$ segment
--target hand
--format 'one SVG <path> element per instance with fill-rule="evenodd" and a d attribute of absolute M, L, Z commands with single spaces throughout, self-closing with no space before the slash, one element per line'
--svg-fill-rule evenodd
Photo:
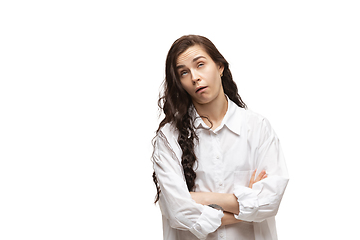
<path fill-rule="evenodd" d="M 265 170 L 262 170 L 259 175 L 258 175 L 256 179 L 255 180 L 256 171 L 258 170 L 255 170 L 252 175 L 250 181 L 249 188 L 252 188 L 254 183 L 255 183 L 264 179 L 267 178 L 267 175 Z"/>

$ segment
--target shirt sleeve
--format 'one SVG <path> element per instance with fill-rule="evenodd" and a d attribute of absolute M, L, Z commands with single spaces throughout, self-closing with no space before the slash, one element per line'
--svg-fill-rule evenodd
<path fill-rule="evenodd" d="M 267 119 L 263 119 L 260 124 L 259 131 L 253 139 L 257 146 L 252 146 L 253 151 L 251 154 L 255 162 L 255 168 L 258 169 L 258 173 L 265 169 L 269 177 L 254 184 L 252 189 L 246 186 L 238 185 L 235 184 L 234 189 L 234 195 L 237 197 L 239 205 L 239 214 L 233 216 L 240 220 L 252 222 L 260 222 L 268 218 L 276 215 L 282 198 L 289 179 L 284 157 L 282 152 L 279 140 Z"/>
<path fill-rule="evenodd" d="M 183 230 L 187 230 L 194 234 L 198 239 L 205 239 L 208 234 L 215 231 L 221 224 L 221 219 L 224 215 L 222 211 L 198 204 L 192 199 L 186 184 L 181 163 L 178 159 L 181 159 L 180 148 L 176 143 L 175 138 L 167 137 L 162 130 L 160 130 L 155 141 L 155 150 L 153 156 L 154 168 L 161 191 L 160 196 L 160 206 L 162 213 L 169 221 L 172 228 Z"/>

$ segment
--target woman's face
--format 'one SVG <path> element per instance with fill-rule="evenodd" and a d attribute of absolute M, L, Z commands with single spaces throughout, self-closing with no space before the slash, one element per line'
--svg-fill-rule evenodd
<path fill-rule="evenodd" d="M 176 65 L 176 69 L 180 77 L 180 80 L 183 87 L 191 97 L 194 103 L 202 104 L 206 104 L 211 102 L 218 97 L 220 93 L 223 93 L 221 78 L 220 74 L 221 75 L 223 71 L 223 66 L 217 65 L 201 46 L 197 45 L 190 47 L 183 53 L 178 57 Z"/>

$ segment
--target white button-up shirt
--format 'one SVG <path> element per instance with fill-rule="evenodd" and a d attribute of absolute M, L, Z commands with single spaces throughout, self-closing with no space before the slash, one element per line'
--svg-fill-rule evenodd
<path fill-rule="evenodd" d="M 195 151 L 197 158 L 194 168 L 196 173 L 195 191 L 204 192 L 232 193 L 238 198 L 240 214 L 234 217 L 244 221 L 231 225 L 221 226 L 222 211 L 196 203 L 191 197 L 186 184 L 181 163 L 182 151 L 177 141 L 178 133 L 171 124 L 166 124 L 158 133 L 155 144 L 155 150 L 153 156 L 154 168 L 161 190 L 159 202 L 163 217 L 164 240 L 180 240 L 203 239 L 211 240 L 220 239 L 236 240 L 241 239 L 271 240 L 277 238 L 275 222 L 275 216 L 277 212 L 288 181 L 287 169 L 278 139 L 267 119 L 251 111 L 239 107 L 228 98 L 228 110 L 220 126 L 214 131 L 210 129 L 196 113 L 195 126 L 199 140 L 195 145 Z M 254 184 L 252 189 L 248 187 L 251 175 L 256 168 L 258 173 L 264 169 L 269 177 Z"/>

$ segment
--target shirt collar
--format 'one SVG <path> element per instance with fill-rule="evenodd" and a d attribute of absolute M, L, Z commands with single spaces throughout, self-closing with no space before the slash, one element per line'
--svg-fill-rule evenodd
<path fill-rule="evenodd" d="M 221 125 L 217 128 L 215 132 L 220 130 L 221 129 L 225 126 L 230 130 L 235 133 L 235 134 L 240 135 L 241 125 L 241 112 L 238 110 L 240 109 L 233 101 L 229 99 L 227 95 L 225 95 L 228 101 L 228 108 L 226 113 L 222 121 Z M 200 126 L 203 128 L 207 129 L 209 128 L 204 122 L 197 112 L 194 106 L 192 106 L 195 114 L 194 125 L 195 128 L 199 128 Z"/>

